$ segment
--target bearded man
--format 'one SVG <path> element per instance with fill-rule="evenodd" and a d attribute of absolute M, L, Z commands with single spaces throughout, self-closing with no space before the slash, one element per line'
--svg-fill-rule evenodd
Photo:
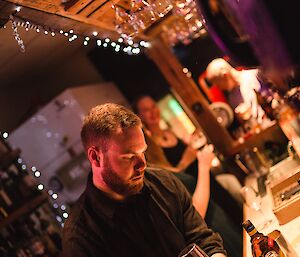
<path fill-rule="evenodd" d="M 224 257 L 226 253 L 223 248 L 222 241 L 219 235 L 208 228 L 203 220 L 193 206 L 190 195 L 182 184 L 171 172 L 155 169 L 146 169 L 145 153 L 147 146 L 142 129 L 142 124 L 140 118 L 132 112 L 120 105 L 110 103 L 94 107 L 86 117 L 84 121 L 81 133 L 82 142 L 91 165 L 92 171 L 89 176 L 86 189 L 79 199 L 72 208 L 71 214 L 65 224 L 63 232 L 63 257 L 91 257 L 95 256 L 112 257 L 176 257 L 184 247 L 192 243 L 197 243 L 209 256 L 218 257 Z"/>

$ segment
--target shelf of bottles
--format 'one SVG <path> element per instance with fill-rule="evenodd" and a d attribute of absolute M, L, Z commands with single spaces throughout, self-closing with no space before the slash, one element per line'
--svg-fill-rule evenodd
<path fill-rule="evenodd" d="M 264 108 L 265 112 L 271 117 L 278 121 L 279 125 L 286 136 L 290 141 L 296 154 L 300 157 L 300 96 L 300 87 L 294 87 L 285 94 L 283 94 L 270 85 L 265 90 L 260 93 L 260 100 L 261 104 Z"/>
<path fill-rule="evenodd" d="M 49 200 L 48 194 L 44 191 L 40 190 L 38 182 L 28 169 L 20 157 L 21 149 L 12 149 L 6 139 L 8 135 L 6 132 L 0 134 L 0 256 L 15 256 L 22 257 L 43 256 L 47 257 L 58 256 L 61 249 L 60 230 L 60 226 L 57 222 L 57 217 Z"/>
<path fill-rule="evenodd" d="M 300 157 L 300 96 L 299 98 L 300 87 L 295 87 L 286 93 L 279 92 L 271 83 L 265 83 L 257 94 L 258 102 L 264 111 L 265 113 L 263 120 L 268 120 L 268 126 L 257 126 L 256 122 L 246 128 L 242 126 L 238 127 L 238 130 L 242 130 L 242 133 L 236 133 L 235 138 L 241 143 L 234 150 L 239 153 L 235 156 L 237 165 L 247 174 L 250 173 L 258 174 L 256 175 L 264 174 L 273 166 L 289 156 L 294 157 Z"/>

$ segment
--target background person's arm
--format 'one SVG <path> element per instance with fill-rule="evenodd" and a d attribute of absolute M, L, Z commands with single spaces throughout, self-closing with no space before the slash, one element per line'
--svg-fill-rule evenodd
<path fill-rule="evenodd" d="M 210 171 L 212 160 L 213 160 L 215 156 L 213 152 L 214 149 L 212 145 L 206 145 L 202 150 L 197 153 L 198 165 L 198 177 L 197 181 L 196 188 L 192 197 L 193 203 L 196 209 L 202 217 L 203 218 L 205 217 L 207 209 L 210 196 Z"/>
<path fill-rule="evenodd" d="M 177 180 L 173 182 L 175 182 L 179 199 L 178 200 L 178 215 L 182 215 L 182 218 L 179 219 L 183 221 L 182 227 L 180 229 L 182 232 L 185 239 L 186 245 L 193 243 L 196 243 L 204 252 L 210 256 L 218 253 L 223 254 L 219 256 L 222 257 L 226 256 L 226 251 L 224 250 L 223 243 L 222 239 L 219 234 L 208 228 L 205 222 L 194 206 L 190 195 L 187 190 L 181 182 Z"/>

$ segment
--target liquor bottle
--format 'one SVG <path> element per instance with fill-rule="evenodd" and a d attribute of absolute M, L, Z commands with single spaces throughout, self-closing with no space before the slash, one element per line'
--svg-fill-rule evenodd
<path fill-rule="evenodd" d="M 274 111 L 272 107 L 272 100 L 274 99 L 273 94 L 273 92 L 269 89 L 267 90 L 261 91 L 259 92 L 255 91 L 257 98 L 257 100 L 259 104 L 262 108 L 266 114 L 269 119 L 271 120 L 275 120 L 275 116 Z"/>
<path fill-rule="evenodd" d="M 251 238 L 251 243 L 252 253 L 253 257 L 281 257 L 282 255 L 279 247 L 277 243 L 271 238 L 257 231 L 257 230 L 253 224 L 248 220 L 247 220 L 242 223 L 243 227 L 247 232 Z"/>

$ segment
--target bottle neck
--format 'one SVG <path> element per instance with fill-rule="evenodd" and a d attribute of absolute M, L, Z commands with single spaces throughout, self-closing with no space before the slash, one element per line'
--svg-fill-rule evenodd
<path fill-rule="evenodd" d="M 252 229 L 254 230 L 248 231 L 247 232 L 251 238 L 251 241 L 255 238 L 263 236 L 263 234 L 259 232 L 258 232 L 256 228 Z"/>
<path fill-rule="evenodd" d="M 258 233 L 257 229 L 255 228 L 250 231 L 248 231 L 246 232 L 250 235 L 248 236 L 252 236 L 256 234 L 257 233 Z"/>

